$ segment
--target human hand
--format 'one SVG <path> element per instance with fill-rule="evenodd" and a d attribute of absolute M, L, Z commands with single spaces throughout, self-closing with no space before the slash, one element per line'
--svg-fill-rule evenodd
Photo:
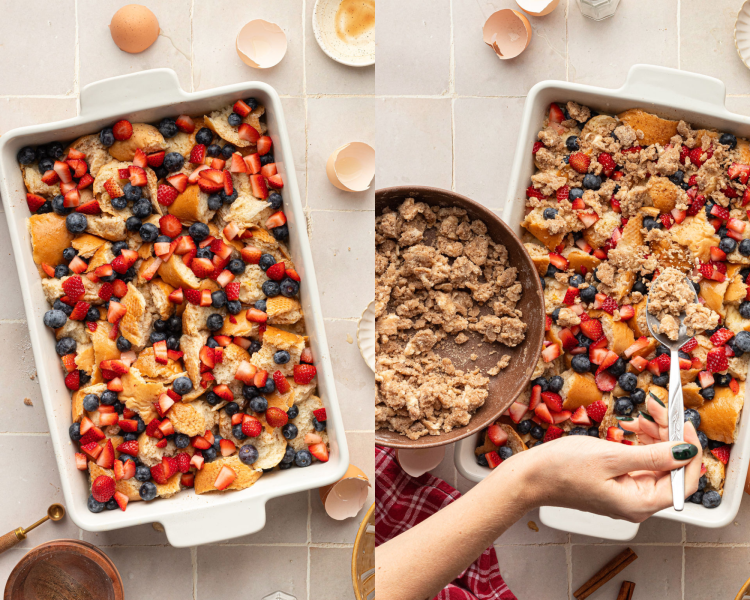
<path fill-rule="evenodd" d="M 525 474 L 529 503 L 538 506 L 559 506 L 577 509 L 635 522 L 641 522 L 659 511 L 672 505 L 670 470 L 685 466 L 685 496 L 690 496 L 697 490 L 702 460 L 701 446 L 692 423 L 685 423 L 685 442 L 667 442 L 668 433 L 662 436 L 662 430 L 666 431 L 667 410 L 649 398 L 649 410 L 654 419 L 653 423 L 642 417 L 631 422 L 622 422 L 623 428 L 638 434 L 644 445 L 630 446 L 584 436 L 567 436 L 516 455 L 502 465 Z M 641 426 L 643 420 L 648 424 Z"/>

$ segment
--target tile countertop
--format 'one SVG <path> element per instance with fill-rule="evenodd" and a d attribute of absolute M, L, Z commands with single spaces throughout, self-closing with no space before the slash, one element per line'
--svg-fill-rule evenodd
<path fill-rule="evenodd" d="M 80 87 L 99 79 L 155 67 L 172 67 L 185 90 L 200 90 L 251 79 L 263 80 L 274 86 L 281 96 L 290 133 L 301 195 L 305 203 L 326 326 L 352 461 L 374 479 L 373 448 L 373 376 L 361 358 L 356 342 L 356 320 L 374 295 L 373 191 L 349 195 L 328 184 L 323 167 L 330 152 L 343 143 L 359 140 L 374 144 L 374 68 L 354 69 L 337 64 L 323 54 L 314 39 L 310 22 L 314 0 L 282 0 L 238 3 L 225 0 L 149 0 L 145 2 L 158 18 L 164 33 L 150 49 L 139 55 L 124 54 L 110 40 L 107 27 L 112 14 L 127 2 L 86 0 L 29 0 L 23 4 L 9 3 L 0 28 L 0 59 L 4 75 L 0 84 L 0 134 L 18 126 L 62 120 L 75 114 Z M 169 547 L 165 535 L 148 525 L 102 534 L 83 533 L 68 520 L 36 529 L 25 542 L 0 557 L 0 582 L 2 589 L 13 567 L 28 549 L 51 538 L 79 538 L 102 546 L 120 570 L 128 598 L 151 597 L 156 580 L 163 600 L 220 597 L 245 589 L 255 600 L 280 590 L 302 600 L 326 598 L 332 589 L 336 598 L 353 597 L 349 557 L 358 525 L 373 500 L 372 492 L 360 516 L 340 523 L 327 517 L 315 491 L 269 501 L 266 528 L 257 534 L 222 544 L 186 549 Z M 0 359 L 8 388 L 0 407 L 0 452 L 4 457 L 4 474 L 14 485 L 12 493 L 0 495 L 1 533 L 33 522 L 44 514 L 48 505 L 62 498 L 28 336 L 22 302 L 4 215 L 0 206 L 0 279 L 7 282 L 0 298 Z M 234 49 L 234 26 L 226 27 L 228 15 L 236 26 L 258 17 L 278 22 L 289 38 L 288 54 L 278 66 L 267 71 L 254 70 L 241 63 Z M 165 582 L 158 565 L 165 561 L 172 566 Z M 252 568 L 234 569 L 237 559 Z"/>
<path fill-rule="evenodd" d="M 378 147 L 389 150 L 378 154 L 378 187 L 407 184 L 429 185 L 452 189 L 501 213 L 525 96 L 532 85 L 544 79 L 559 79 L 619 88 L 631 64 L 651 63 L 703 73 L 722 79 L 727 85 L 729 109 L 750 116 L 750 74 L 738 58 L 733 41 L 733 26 L 742 0 L 718 0 L 709 7 L 698 0 L 622 0 L 614 17 L 598 23 L 582 17 L 575 0 L 565 0 L 547 17 L 529 17 L 533 30 L 531 44 L 519 58 L 501 62 L 482 41 L 481 28 L 488 15 L 501 8 L 518 8 L 513 0 L 416 0 L 379 4 L 378 22 L 402 23 L 379 31 L 376 106 Z M 636 581 L 636 597 L 682 600 L 733 598 L 750 574 L 750 499 L 746 500 L 733 524 L 718 530 L 703 529 L 659 519 L 646 522 L 631 545 L 641 557 L 596 596 L 614 599 L 622 579 Z M 519 599 L 564 600 L 623 547 L 543 527 L 536 512 L 528 515 L 495 542 L 502 574 Z M 445 459 L 434 472 L 465 493 L 473 485 L 455 472 L 450 447 Z M 537 533 L 528 526 L 531 520 L 540 527 Z M 544 577 L 539 577 L 539 565 L 544 565 Z"/>

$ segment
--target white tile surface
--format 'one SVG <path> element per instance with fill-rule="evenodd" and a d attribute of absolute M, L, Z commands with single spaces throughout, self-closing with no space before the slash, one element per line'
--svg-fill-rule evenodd
<path fill-rule="evenodd" d="M 174 68 L 184 89 L 200 90 L 250 79 L 266 80 L 280 92 L 291 141 L 296 172 L 303 200 L 312 210 L 312 239 L 320 286 L 329 292 L 325 324 L 331 338 L 340 402 L 352 449 L 352 460 L 374 478 L 372 375 L 359 357 L 356 340 L 356 319 L 373 295 L 372 213 L 374 192 L 344 195 L 328 184 L 323 168 L 329 152 L 346 141 L 361 140 L 374 144 L 374 98 L 350 96 L 374 93 L 374 69 L 350 69 L 334 63 L 319 51 L 306 15 L 314 0 L 230 2 L 226 0 L 154 0 L 147 5 L 159 18 L 163 33 L 152 48 L 137 56 L 121 53 L 110 40 L 107 26 L 112 14 L 126 2 L 80 0 L 7 2 L 0 23 L 0 135 L 17 126 L 55 121 L 75 115 L 79 88 L 91 81 L 153 67 Z M 99 534 L 83 533 L 68 520 L 43 526 L 18 548 L 0 555 L 0 587 L 28 548 L 52 538 L 80 538 L 103 547 L 120 569 L 128 598 L 151 598 L 156 580 L 163 598 L 258 597 L 280 590 L 302 600 L 325 597 L 308 592 L 310 549 L 315 546 L 314 564 L 336 565 L 325 573 L 325 587 L 317 575 L 311 579 L 319 592 L 329 586 L 351 595 L 350 554 L 355 532 L 363 514 L 341 523 L 324 516 L 316 490 L 268 501 L 266 528 L 257 534 L 198 549 L 174 549 L 152 524 Z M 0 450 L 7 461 L 0 473 L 14 483 L 0 498 L 0 522 L 9 529 L 38 520 L 49 504 L 62 499 L 38 384 L 30 378 L 34 371 L 22 302 L 4 218 L 0 213 L 0 278 L 5 284 L 0 300 L 0 360 L 6 388 L 0 407 Z M 262 72 L 241 63 L 233 47 L 238 27 L 254 17 L 278 22 L 290 38 L 287 55 L 277 67 Z M 76 37 L 76 3 L 78 19 L 78 41 Z M 27 396 L 34 406 L 23 405 Z"/>

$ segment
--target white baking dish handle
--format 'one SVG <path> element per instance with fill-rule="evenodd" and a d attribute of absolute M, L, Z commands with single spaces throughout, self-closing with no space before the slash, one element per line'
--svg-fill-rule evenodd
<path fill-rule="evenodd" d="M 171 545 L 175 547 L 188 547 L 202 544 L 219 542 L 258 532 L 264 527 L 266 519 L 266 512 L 265 505 L 268 497 L 263 496 L 238 502 L 233 502 L 203 510 L 178 512 L 172 512 L 160 518 L 159 522 L 164 526 L 167 538 Z"/>
<path fill-rule="evenodd" d="M 176 74 L 172 69 L 160 68 L 115 77 L 88 84 L 80 92 L 80 117 L 91 118 L 111 118 L 113 114 L 126 114 L 147 106 L 177 102 L 188 98 L 182 89 Z"/>
<path fill-rule="evenodd" d="M 717 108 L 725 110 L 726 87 L 722 81 L 709 76 L 652 65 L 638 64 L 630 68 L 624 85 L 617 93 L 647 101 L 662 103 L 665 97 L 670 97 L 689 102 L 695 106 L 694 111 L 715 113 Z"/>
<path fill-rule="evenodd" d="M 639 524 L 610 518 L 605 516 L 565 508 L 544 506 L 540 508 L 540 521 L 546 526 L 572 533 L 598 538 L 621 541 L 629 541 L 635 537 L 639 529 Z"/>

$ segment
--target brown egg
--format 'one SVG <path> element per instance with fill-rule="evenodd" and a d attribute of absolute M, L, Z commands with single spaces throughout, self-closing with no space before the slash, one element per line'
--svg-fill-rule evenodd
<path fill-rule="evenodd" d="M 160 31 L 159 23 L 154 13 L 144 6 L 135 4 L 131 4 L 122 7 L 114 15 L 110 24 L 110 30 L 113 41 L 122 50 L 129 53 L 139 53 L 150 47 L 156 40 Z"/>

